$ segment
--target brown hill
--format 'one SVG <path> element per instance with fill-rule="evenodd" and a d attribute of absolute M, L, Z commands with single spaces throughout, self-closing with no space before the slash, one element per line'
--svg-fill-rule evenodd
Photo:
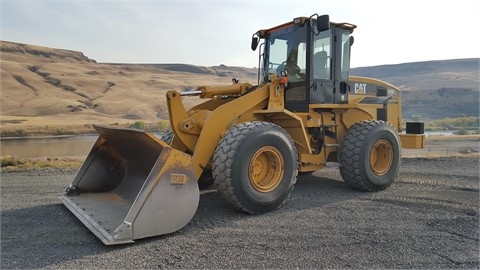
<path fill-rule="evenodd" d="M 0 41 L 1 48 L 0 61 L 1 66 L 0 117 L 2 130 L 27 126 L 85 125 L 98 124 L 129 123 L 139 120 L 146 122 L 156 122 L 160 119 L 167 119 L 165 96 L 166 91 L 173 89 L 181 90 L 185 88 L 207 85 L 230 84 L 233 77 L 256 84 L 257 78 L 257 69 L 251 68 L 220 66 L 207 67 L 182 64 L 121 64 L 99 63 L 87 57 L 81 52 Z M 464 115 L 478 115 L 479 94 L 478 59 L 461 59 L 463 60 L 434 61 L 352 69 L 352 74 L 379 78 L 399 86 L 403 90 L 404 110 L 404 118 L 419 114 L 426 118 L 433 118 Z M 186 98 L 187 107 L 200 101 L 197 97 Z"/>
<path fill-rule="evenodd" d="M 55 49 L 46 47 L 16 43 L 4 41 L 0 41 L 1 47 L 2 57 L 2 61 L 7 61 L 20 62 L 24 61 L 29 62 L 33 60 L 32 57 L 34 58 L 36 62 L 48 63 L 49 62 L 59 62 L 57 61 L 72 63 L 96 63 L 96 61 L 88 58 L 81 52 L 74 51 L 61 49 Z"/>
<path fill-rule="evenodd" d="M 149 65 L 145 64 L 112 64 L 98 63 L 78 52 L 1 41 L 1 112 L 2 128 L 11 125 L 57 125 L 74 124 L 79 125 L 94 124 L 130 123 L 136 120 L 152 122 L 168 118 L 165 99 L 165 93 L 169 90 L 207 85 L 230 84 L 232 76 L 243 81 L 256 81 L 257 73 L 255 69 L 222 66 L 202 67 L 180 64 Z M 198 98 L 188 98 L 186 103 L 190 106 L 200 101 Z"/>
<path fill-rule="evenodd" d="M 470 59 L 458 59 L 409 63 L 393 65 L 385 65 L 370 67 L 353 68 L 351 72 L 354 75 L 358 75 L 377 78 L 391 83 L 402 89 L 403 109 L 403 114 L 405 118 L 411 117 L 413 115 L 420 115 L 424 118 L 429 119 L 434 119 L 447 117 L 470 116 L 479 116 L 479 100 L 480 86 L 479 82 L 480 70 L 479 66 L 480 58 L 472 58 Z"/>

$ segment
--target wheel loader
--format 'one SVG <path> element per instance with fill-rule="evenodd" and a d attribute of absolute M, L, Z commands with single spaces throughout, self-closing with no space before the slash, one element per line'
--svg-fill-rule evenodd
<path fill-rule="evenodd" d="M 275 27 L 258 31 L 252 37 L 251 49 L 259 51 L 258 80 L 255 85 L 233 79 L 233 84 L 222 86 L 204 86 L 182 91 L 169 90 L 166 94 L 171 128 L 160 138 L 144 131 L 95 126 L 99 137 L 61 200 L 105 245 L 128 243 L 138 239 L 175 232 L 185 226 L 195 214 L 200 199 L 199 186 L 212 182 L 220 195 L 235 209 L 253 214 L 261 214 L 279 208 L 291 194 L 299 174 L 311 173 L 323 168 L 330 162 L 338 163 L 341 177 L 352 188 L 364 191 L 381 191 L 390 186 L 398 173 L 401 160 L 401 148 L 424 148 L 423 122 L 406 123 L 406 133 L 402 130 L 401 91 L 391 84 L 371 78 L 348 76 L 355 24 L 330 22 L 329 16 L 315 14 L 309 17 L 300 17 Z M 181 100 L 187 96 L 197 96 L 205 101 L 187 110 Z"/>

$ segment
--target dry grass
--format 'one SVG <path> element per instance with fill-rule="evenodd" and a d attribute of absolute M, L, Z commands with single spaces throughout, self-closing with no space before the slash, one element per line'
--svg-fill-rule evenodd
<path fill-rule="evenodd" d="M 444 157 L 467 158 L 480 158 L 479 149 L 479 144 L 480 136 L 476 135 L 472 135 L 468 136 L 447 136 L 427 137 L 426 146 L 424 149 L 402 149 L 402 158 L 439 158 Z M 13 171 L 22 169 L 39 168 L 49 167 L 54 168 L 73 168 L 78 169 L 82 164 L 86 157 L 54 157 L 32 158 L 26 158 L 7 156 L 5 157 L 0 157 L 1 166 L 0 171 Z"/>
<path fill-rule="evenodd" d="M 80 157 L 69 157 L 47 158 L 23 158 L 8 156 L 4 157 L 0 157 L 0 162 L 1 164 L 0 171 L 13 171 L 26 169 L 39 168 L 47 168 L 45 167 L 54 168 L 73 168 L 77 169 L 81 166 L 85 159 L 86 158 Z"/>
<path fill-rule="evenodd" d="M 163 119 L 168 119 L 165 93 L 172 89 L 180 91 L 185 88 L 206 85 L 231 84 L 231 77 L 236 77 L 242 82 L 256 83 L 256 74 L 253 69 L 220 66 L 216 67 L 204 68 L 207 73 L 202 74 L 189 72 L 188 65 L 170 65 L 178 71 L 168 70 L 161 66 L 149 65 L 101 64 L 86 58 L 82 53 L 36 46 L 15 44 L 1 41 L 2 50 L 1 59 L 0 126 L 2 130 L 11 134 L 19 133 L 22 129 L 28 133 L 33 129 L 41 130 L 46 126 L 62 127 L 62 131 L 69 124 L 74 129 L 87 130 L 83 125 L 119 123 L 125 125 L 138 121 L 153 123 Z M 198 98 L 185 98 L 186 107 L 190 107 L 202 101 Z"/>
<path fill-rule="evenodd" d="M 50 119 L 43 122 L 48 124 L 40 125 L 41 120 L 36 119 L 32 121 L 24 121 L 30 123 L 38 123 L 36 124 L 4 124 L 0 131 L 0 137 L 22 137 L 45 136 L 70 135 L 95 134 L 96 132 L 92 124 L 88 123 L 82 124 L 75 124 L 65 125 L 63 121 L 57 122 Z M 112 122 L 102 123 L 101 121 L 93 123 L 96 125 L 100 125 L 115 126 L 121 128 L 139 128 L 151 132 L 157 132 L 165 130 L 170 123 L 166 120 L 159 120 L 151 122 L 138 121 L 119 119 L 118 122 Z"/>
<path fill-rule="evenodd" d="M 407 158 L 420 157 L 430 158 L 445 157 L 479 157 L 480 141 L 480 135 L 454 135 L 450 136 L 427 136 L 426 141 L 425 148 L 421 149 L 402 149 L 402 156 Z"/>
<path fill-rule="evenodd" d="M 423 153 L 425 152 L 415 153 L 411 153 L 401 156 L 404 158 L 425 158 L 430 159 L 439 158 L 443 158 L 447 157 L 452 158 L 480 158 L 480 154 L 478 152 L 466 153 L 448 153 L 447 151 L 443 153 L 435 152 L 431 152 Z"/>

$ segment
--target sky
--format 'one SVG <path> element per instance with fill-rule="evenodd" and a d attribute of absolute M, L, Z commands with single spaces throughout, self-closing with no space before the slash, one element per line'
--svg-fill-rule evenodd
<path fill-rule="evenodd" d="M 436 60 L 480 57 L 480 0 L 350 0 L 315 1 L 249 0 L 196 0 L 119 0 L 0 0 L 1 19 L 0 30 L 1 40 L 83 52 L 88 57 L 102 63 L 179 63 L 206 66 L 220 65 L 250 67 L 258 67 L 258 52 L 250 49 L 251 37 L 257 30 L 269 28 L 290 21 L 295 17 L 328 14 L 332 22 L 347 22 L 358 25 L 353 34 L 355 40 L 352 50 L 351 66 L 356 67 Z"/>

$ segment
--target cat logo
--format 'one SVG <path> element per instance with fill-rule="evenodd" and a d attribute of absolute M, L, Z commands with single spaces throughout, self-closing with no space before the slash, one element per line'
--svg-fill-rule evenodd
<path fill-rule="evenodd" d="M 359 83 L 355 83 L 354 88 L 355 95 L 356 94 L 365 94 L 366 92 L 366 88 L 367 84 Z"/>

